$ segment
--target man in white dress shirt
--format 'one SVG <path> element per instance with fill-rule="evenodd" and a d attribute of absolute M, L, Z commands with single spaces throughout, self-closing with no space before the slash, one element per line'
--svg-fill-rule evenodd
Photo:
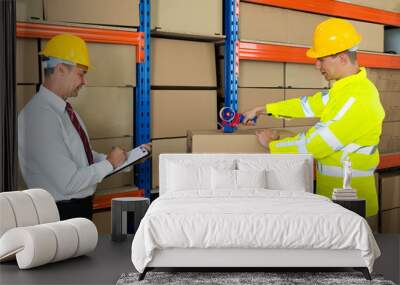
<path fill-rule="evenodd" d="M 39 187 L 45 189 L 51 193 L 56 201 L 61 220 L 77 217 L 92 218 L 92 198 L 98 183 L 115 168 L 121 165 L 126 159 L 126 151 L 118 147 L 113 148 L 107 155 L 95 152 L 91 149 L 88 136 L 83 122 L 67 101 L 71 97 L 76 97 L 81 87 L 87 83 L 85 75 L 90 67 L 88 51 L 86 44 L 81 38 L 70 34 L 61 34 L 52 38 L 41 52 L 45 73 L 44 82 L 38 93 L 34 95 L 18 116 L 18 139 L 19 161 L 23 178 L 29 188 Z"/>

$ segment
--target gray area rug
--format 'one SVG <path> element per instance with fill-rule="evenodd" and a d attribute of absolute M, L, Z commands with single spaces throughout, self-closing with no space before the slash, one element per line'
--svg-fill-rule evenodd
<path fill-rule="evenodd" d="M 326 284 L 331 285 L 336 284 L 341 285 L 352 284 L 363 284 L 396 285 L 392 281 L 384 280 L 382 276 L 378 275 L 372 275 L 373 281 L 366 280 L 361 273 L 357 272 L 151 272 L 147 273 L 144 280 L 138 281 L 139 273 L 132 273 L 122 274 L 116 285 L 137 285 L 154 284 L 161 285 L 166 284 L 173 285 L 200 284 L 227 285 L 266 284 L 270 285 L 281 284 L 285 285 L 310 284 Z"/>

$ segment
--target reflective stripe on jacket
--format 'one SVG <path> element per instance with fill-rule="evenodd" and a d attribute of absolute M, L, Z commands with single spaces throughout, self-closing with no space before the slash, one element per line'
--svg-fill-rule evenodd
<path fill-rule="evenodd" d="M 377 147 L 385 114 L 381 104 L 378 91 L 372 82 L 368 80 L 365 69 L 361 68 L 359 73 L 344 78 L 335 82 L 329 92 L 319 92 L 311 96 L 292 99 L 266 105 L 266 111 L 276 117 L 290 117 L 294 118 L 315 117 L 321 118 L 319 122 L 308 130 L 295 136 L 271 142 L 269 146 L 271 153 L 311 153 L 317 161 L 317 193 L 330 197 L 334 187 L 342 188 L 342 178 L 343 174 L 342 163 L 347 157 L 351 160 L 353 171 L 352 187 L 358 190 L 358 196 L 367 199 L 367 216 L 376 215 L 378 208 L 377 198 L 373 174 L 379 162 L 379 154 Z"/>

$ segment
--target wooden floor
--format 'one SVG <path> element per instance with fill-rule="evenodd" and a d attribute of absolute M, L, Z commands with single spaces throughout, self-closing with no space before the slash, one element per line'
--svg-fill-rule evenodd
<path fill-rule="evenodd" d="M 110 236 L 102 235 L 99 238 L 97 249 L 88 255 L 28 270 L 19 270 L 15 262 L 4 263 L 0 265 L 0 285 L 17 284 L 115 284 L 122 273 L 135 271 L 130 258 L 132 236 L 124 242 L 116 243 L 111 241 Z M 375 262 L 374 272 L 379 273 L 384 275 L 385 279 L 391 280 L 398 284 L 400 283 L 400 235 L 387 235 L 377 234 L 376 239 L 382 252 L 382 256 Z"/>

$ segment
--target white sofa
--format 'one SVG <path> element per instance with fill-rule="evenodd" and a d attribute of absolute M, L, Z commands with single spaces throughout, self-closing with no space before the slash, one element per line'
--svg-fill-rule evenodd
<path fill-rule="evenodd" d="M 42 189 L 30 189 L 23 191 L 17 191 L 0 193 L 0 262 L 16 259 L 20 269 L 27 269 L 62 260 L 83 255 L 95 249 L 97 244 L 98 236 L 97 230 L 95 226 L 90 220 L 83 218 L 77 218 L 61 221 L 55 201 L 49 192 Z"/>

